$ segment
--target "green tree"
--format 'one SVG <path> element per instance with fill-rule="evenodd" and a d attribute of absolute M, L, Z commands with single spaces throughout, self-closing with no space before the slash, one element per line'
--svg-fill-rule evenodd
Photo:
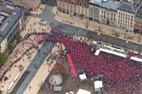
<path fill-rule="evenodd" d="M 5 53 L 0 53 L 0 67 L 5 63 L 8 57 L 9 56 Z"/>
<path fill-rule="evenodd" d="M 18 43 L 19 41 L 20 43 L 21 38 L 22 40 L 20 33 L 21 32 L 17 32 L 15 35 L 15 37 Z"/>
<path fill-rule="evenodd" d="M 9 53 L 11 53 L 14 49 L 13 44 L 12 43 L 8 43 L 7 48 Z"/>

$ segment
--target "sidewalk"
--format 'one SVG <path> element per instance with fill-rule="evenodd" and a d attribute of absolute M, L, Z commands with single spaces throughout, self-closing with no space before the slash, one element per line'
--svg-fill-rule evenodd
<path fill-rule="evenodd" d="M 0 90 L 2 90 L 4 92 L 11 92 L 12 89 L 16 84 L 19 79 L 27 68 L 36 54 L 38 50 L 33 48 L 32 49 L 29 48 L 31 48 L 33 44 L 39 46 L 37 47 L 40 48 L 42 44 L 39 44 L 37 45 L 38 41 L 33 39 L 37 38 L 38 40 L 38 37 L 32 35 L 32 36 L 18 44 L 13 54 L 11 55 L 9 60 L 11 61 L 9 62 L 12 62 L 16 61 L 19 57 L 20 59 L 20 60 L 16 62 L 9 68 L 8 69 L 8 70 L 4 76 L 4 77 L 1 82 L 0 87 L 1 87 Z M 19 66 L 22 66 L 22 70 L 21 71 Z M 4 81 L 4 78 L 7 77 L 8 79 Z M 6 67 L 2 67 L 6 69 L 8 68 Z M 29 51 L 26 50 L 30 49 Z"/>
<path fill-rule="evenodd" d="M 5 75 L 5 77 L 8 77 L 8 80 L 4 81 L 0 84 L 1 90 L 2 90 L 4 94 L 10 93 L 11 91 L 14 87 L 22 75 L 26 70 L 28 66 L 31 62 L 29 58 L 28 60 L 28 57 L 25 55 L 24 55 L 21 60 L 14 64 L 10 69 Z M 30 50 L 34 53 L 33 54 L 31 58 L 32 60 L 37 52 L 35 49 Z M 20 71 L 19 66 L 23 66 L 23 70 Z"/>
<path fill-rule="evenodd" d="M 43 22 L 40 22 L 41 19 L 29 16 L 30 17 L 27 17 L 26 21 L 27 19 L 26 23 L 27 22 L 24 29 L 21 33 L 22 38 L 24 38 L 25 35 L 28 34 L 36 32 L 46 32 L 50 33 L 50 26 L 48 25 L 44 25 L 40 24 Z"/>
<path fill-rule="evenodd" d="M 32 47 L 33 45 L 38 47 L 39 48 L 40 48 L 42 44 L 38 44 L 38 42 L 42 39 L 39 39 L 43 36 L 37 36 L 33 35 L 31 36 L 27 39 L 23 41 L 18 44 L 17 45 L 12 53 L 9 57 L 7 61 L 2 67 L 0 70 L 0 78 L 4 73 L 5 72 L 6 72 L 3 79 L 2 80 L 1 82 L 0 80 L 0 91 L 1 89 L 4 93 L 4 94 L 11 91 L 22 75 L 28 66 L 31 62 L 31 61 L 37 52 L 37 49 L 30 49 Z M 43 25 L 39 23 L 39 20 L 41 20 L 34 17 L 29 16 L 26 20 L 26 24 L 23 31 L 20 33 L 22 37 L 23 40 L 25 36 L 25 35 L 36 32 L 46 32 L 50 33 L 50 27 L 47 25 Z M 30 59 L 28 58 L 30 57 L 24 54 L 25 52 L 28 53 L 32 53 L 31 54 Z M 21 72 L 19 66 L 22 66 L 23 68 L 23 69 Z M 10 68 L 9 66 L 14 62 L 15 62 Z M 8 79 L 4 81 L 5 76 L 7 79 L 8 77 Z M 41 6 L 41 8 L 43 8 L 46 6 Z M 26 51 L 30 48 L 29 52 Z M 39 12 L 39 13 L 43 10 L 37 12 Z M 18 60 L 19 59 L 21 60 Z"/>
<path fill-rule="evenodd" d="M 23 94 L 37 94 L 41 86 L 44 82 L 48 76 L 53 67 L 56 62 L 55 60 L 54 63 L 52 63 L 50 67 L 47 63 L 47 59 L 50 59 L 48 58 L 50 54 L 49 54 L 45 60 L 44 61 L 42 65 L 41 66 L 32 80 L 29 84 L 27 88 L 26 89 Z"/>
<path fill-rule="evenodd" d="M 132 32 L 124 32 L 126 31 L 112 26 L 110 26 L 96 22 L 85 19 L 82 19 L 79 17 L 72 16 L 72 18 L 70 15 L 63 13 L 59 11 L 58 12 L 56 7 L 53 8 L 53 12 L 55 15 L 55 19 L 60 22 L 71 25 L 79 27 L 85 29 L 90 30 L 94 32 L 98 32 L 111 36 L 126 40 L 134 42 L 140 44 L 142 43 L 142 38 L 140 34 L 135 34 Z M 87 27 L 89 28 L 86 28 Z"/>

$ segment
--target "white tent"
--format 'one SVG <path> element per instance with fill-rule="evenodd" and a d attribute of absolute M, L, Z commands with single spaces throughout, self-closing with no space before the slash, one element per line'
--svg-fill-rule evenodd
<path fill-rule="evenodd" d="M 100 48 L 99 50 L 96 50 L 95 55 L 98 56 L 100 52 Z"/>
<path fill-rule="evenodd" d="M 126 58 L 128 56 L 126 54 L 118 52 L 112 50 L 101 48 L 100 47 L 100 51 L 104 52 L 115 55 Z"/>
<path fill-rule="evenodd" d="M 86 80 L 87 78 L 86 74 L 80 74 L 79 77 L 81 80 Z"/>
<path fill-rule="evenodd" d="M 78 94 L 91 94 L 91 92 L 83 89 L 79 89 L 77 93 Z"/>
<path fill-rule="evenodd" d="M 130 59 L 138 62 L 142 62 L 142 59 L 137 57 L 132 56 Z"/>
<path fill-rule="evenodd" d="M 62 76 L 57 74 L 53 75 L 51 75 L 49 79 L 49 83 L 53 85 L 60 85 L 62 82 Z"/>
<path fill-rule="evenodd" d="M 94 81 L 94 85 L 95 91 L 100 91 L 101 89 L 102 87 L 103 89 L 103 82 L 101 81 Z"/>

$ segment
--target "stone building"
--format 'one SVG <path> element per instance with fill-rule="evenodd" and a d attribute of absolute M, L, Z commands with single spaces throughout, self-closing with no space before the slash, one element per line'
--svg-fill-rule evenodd
<path fill-rule="evenodd" d="M 142 4 L 141 4 L 138 9 L 137 12 L 135 20 L 135 30 L 134 31 L 138 33 L 141 33 L 142 35 Z"/>
<path fill-rule="evenodd" d="M 123 1 L 105 0 L 82 0 L 84 1 L 76 0 L 57 0 L 57 8 L 61 11 L 71 15 L 78 16 L 82 16 L 80 17 L 91 19 L 89 20 L 97 21 L 101 23 L 113 26 L 129 31 L 134 31 L 135 25 L 135 17 L 137 8 L 138 7 L 134 5 L 134 3 L 127 1 Z"/>
<path fill-rule="evenodd" d="M 81 16 L 88 17 L 89 15 L 89 10 L 87 6 L 88 6 L 88 2 L 87 1 L 89 0 L 57 0 L 57 6 L 58 10 L 59 10 L 65 13 L 76 16 Z"/>
<path fill-rule="evenodd" d="M 7 45 L 14 37 L 16 33 L 20 31 L 21 28 L 22 30 L 22 22 L 23 16 L 23 12 L 20 8 L 12 6 L 13 5 L 6 4 L 2 4 L 1 8 L 0 17 L 0 52 L 4 52 L 6 50 L 7 46 Z"/>
<path fill-rule="evenodd" d="M 119 28 L 127 30 L 132 31 L 134 30 L 135 20 L 135 15 L 136 11 L 133 4 L 129 2 L 121 2 L 118 8 L 117 15 L 118 16 L 117 21 L 117 27 L 119 27 Z"/>
<path fill-rule="evenodd" d="M 41 0 L 12 0 L 12 2 L 16 5 L 22 6 L 23 7 L 27 10 L 35 10 L 40 6 L 41 2 Z"/>
<path fill-rule="evenodd" d="M 90 12 L 90 16 L 91 18 L 96 20 L 102 23 L 117 27 L 123 29 L 131 31 L 135 30 L 134 29 L 135 20 L 134 22 L 135 15 L 135 10 L 134 5 L 130 2 L 121 1 L 121 2 L 114 1 L 108 0 L 109 1 L 94 0 L 90 0 L 89 5 Z"/>

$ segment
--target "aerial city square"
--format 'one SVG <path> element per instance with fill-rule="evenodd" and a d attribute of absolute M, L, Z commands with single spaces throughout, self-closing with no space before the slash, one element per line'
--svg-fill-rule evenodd
<path fill-rule="evenodd" d="M 142 94 L 142 0 L 0 0 L 0 94 Z"/>

